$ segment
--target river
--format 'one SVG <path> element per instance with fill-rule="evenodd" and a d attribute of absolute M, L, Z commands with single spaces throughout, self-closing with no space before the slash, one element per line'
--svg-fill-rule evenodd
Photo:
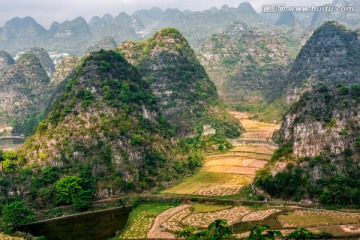
<path fill-rule="evenodd" d="M 52 220 L 44 221 L 24 226 L 23 231 L 28 232 L 35 236 L 45 236 L 47 240 L 105 240 L 109 238 L 115 237 L 116 233 L 124 228 L 127 222 L 131 210 L 130 206 L 126 208 L 119 208 L 108 210 L 95 212 L 60 218 Z"/>

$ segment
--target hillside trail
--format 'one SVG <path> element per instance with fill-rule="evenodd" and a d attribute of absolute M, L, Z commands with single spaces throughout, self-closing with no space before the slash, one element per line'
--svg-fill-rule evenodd
<path fill-rule="evenodd" d="M 193 176 L 187 178 L 179 184 L 164 191 L 164 193 L 173 194 L 186 194 L 204 196 L 224 196 L 238 194 L 243 186 L 245 186 L 253 182 L 257 170 L 263 168 L 270 159 L 277 146 L 270 138 L 275 130 L 279 129 L 279 125 L 259 122 L 249 119 L 252 114 L 245 112 L 238 112 L 234 111 L 230 113 L 239 120 L 244 127 L 246 131 L 238 138 L 230 140 L 234 147 L 233 149 L 226 153 L 208 156 L 206 157 L 204 165 L 200 171 Z"/>

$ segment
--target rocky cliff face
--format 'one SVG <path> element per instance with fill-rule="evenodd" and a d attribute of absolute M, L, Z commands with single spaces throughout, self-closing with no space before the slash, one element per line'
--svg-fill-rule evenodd
<path fill-rule="evenodd" d="M 133 42 L 126 42 L 119 47 L 119 50 L 126 55 L 127 59 L 138 67 L 140 73 L 150 85 L 160 104 L 160 110 L 164 116 L 175 128 L 176 132 L 183 136 L 192 136 L 199 132 L 203 131 L 203 125 L 212 125 L 219 133 L 238 134 L 236 129 L 240 127 L 233 118 L 226 111 L 224 107 L 219 100 L 215 86 L 210 80 L 206 72 L 197 59 L 193 51 L 190 47 L 186 39 L 175 29 L 168 28 L 157 33 L 146 41 L 137 43 Z"/>
<path fill-rule="evenodd" d="M 81 172 L 83 168 L 87 167 L 91 169 L 91 174 L 97 178 L 97 197 L 102 198 L 111 196 L 125 189 L 146 188 L 152 188 L 164 182 L 171 180 L 177 173 L 173 167 L 176 162 L 181 165 L 182 160 L 175 143 L 176 141 L 170 127 L 162 117 L 157 106 L 157 102 L 147 83 L 142 80 L 136 69 L 132 66 L 119 54 L 112 51 L 101 51 L 89 55 L 77 69 L 73 78 L 66 80 L 67 85 L 53 106 L 47 117 L 39 126 L 36 134 L 28 139 L 21 151 L 28 164 L 36 164 L 42 168 L 48 165 L 59 167 L 65 171 L 70 168 L 74 172 Z"/>
<path fill-rule="evenodd" d="M 281 140 L 284 142 L 293 142 L 293 154 L 297 157 L 315 157 L 321 154 L 334 154 L 338 155 L 344 152 L 345 149 L 355 149 L 355 140 L 359 135 L 358 127 L 360 120 L 358 98 L 358 85 L 337 87 L 333 85 L 328 86 L 321 82 L 311 90 L 303 95 L 297 103 L 293 104 L 285 118 L 281 128 Z"/>
<path fill-rule="evenodd" d="M 43 68 L 39 59 L 33 53 L 26 53 L 20 57 L 15 64 L 11 65 L 4 76 L 0 80 L 0 122 L 2 126 L 8 126 L 12 120 L 21 121 L 29 115 L 38 113 L 44 110 L 51 93 L 51 87 L 49 86 L 50 80 L 46 72 Z"/>
<path fill-rule="evenodd" d="M 61 83 L 72 73 L 75 68 L 76 64 L 78 64 L 79 60 L 75 55 L 71 55 L 66 57 L 56 66 L 56 68 L 55 72 L 51 80 L 51 82 L 53 85 L 57 85 Z"/>
<path fill-rule="evenodd" d="M 0 51 L 0 76 L 6 71 L 9 66 L 15 63 L 14 59 L 12 58 L 10 54 L 4 51 Z"/>

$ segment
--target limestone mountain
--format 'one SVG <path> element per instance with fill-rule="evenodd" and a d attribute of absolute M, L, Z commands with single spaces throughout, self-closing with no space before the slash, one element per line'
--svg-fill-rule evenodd
<path fill-rule="evenodd" d="M 39 59 L 33 53 L 25 53 L 14 64 L 9 67 L 6 73 L 0 80 L 0 126 L 6 126 L 13 125 L 24 120 L 30 115 L 36 115 L 46 108 L 48 99 L 51 94 L 51 87 L 49 86 L 50 80 Z"/>
<path fill-rule="evenodd" d="M 66 57 L 56 66 L 56 68 L 55 72 L 51 80 L 51 84 L 56 85 L 60 84 L 61 83 L 74 71 L 76 64 L 78 64 L 79 60 L 75 55 L 70 55 Z"/>
<path fill-rule="evenodd" d="M 50 37 L 47 38 L 46 49 L 49 51 L 70 52 L 72 53 L 81 54 L 81 51 L 87 44 L 90 40 L 92 35 L 88 25 L 84 18 L 80 17 L 70 21 L 66 21 L 60 24 L 55 22 L 51 26 L 49 31 Z"/>
<path fill-rule="evenodd" d="M 227 103 L 246 110 L 257 109 L 267 107 L 272 103 L 281 98 L 286 77 L 290 69 L 291 61 L 290 53 L 284 41 L 280 37 L 282 32 L 264 32 L 258 29 L 251 29 L 246 23 L 235 23 L 221 34 L 214 35 L 205 42 L 200 50 L 199 57 L 201 62 L 211 77 L 215 82 L 221 98 Z"/>
<path fill-rule="evenodd" d="M 316 30 L 299 53 L 293 65 L 288 77 L 289 91 L 287 95 L 287 101 L 289 102 L 298 99 L 300 92 L 315 81 L 322 81 L 333 84 L 341 84 L 346 85 L 352 83 L 359 83 L 360 79 L 358 72 L 360 69 L 360 57 L 359 52 L 360 42 L 358 38 L 358 33 L 347 29 L 338 23 L 332 21 L 324 24 Z"/>
<path fill-rule="evenodd" d="M 237 8 L 225 6 L 221 8 L 212 8 L 208 10 L 192 12 L 188 10 L 182 11 L 178 9 L 170 9 L 162 10 L 159 8 L 153 8 L 149 10 L 140 10 L 131 15 L 122 12 L 115 16 L 107 14 L 102 17 L 96 16 L 92 17 L 88 24 L 82 17 L 60 23 L 54 22 L 48 30 L 39 25 L 34 19 L 27 17 L 23 19 L 15 18 L 7 22 L 0 30 L 0 44 L 3 50 L 10 52 L 13 55 L 27 50 L 33 47 L 41 47 L 50 52 L 75 54 L 79 56 L 83 54 L 85 49 L 90 45 L 100 41 L 107 36 L 112 37 L 116 42 L 120 43 L 127 40 L 139 40 L 151 35 L 155 32 L 166 27 L 176 27 L 186 36 L 193 47 L 198 47 L 207 38 L 226 29 L 229 25 L 235 21 L 245 21 L 248 25 L 260 27 L 266 29 L 269 27 L 265 19 L 255 11 L 253 7 L 248 3 L 241 3 Z"/>
<path fill-rule="evenodd" d="M 360 118 L 359 114 L 360 100 L 360 79 L 358 75 L 360 55 L 360 42 L 358 33 L 354 32 L 335 22 L 327 22 L 316 31 L 301 51 L 292 68 L 290 80 L 294 81 L 295 86 L 302 85 L 298 89 L 298 101 L 293 103 L 284 118 L 281 128 L 275 136 L 281 147 L 273 156 L 273 163 L 270 167 L 273 173 L 280 171 L 276 176 L 261 176 L 260 184 L 274 195 L 291 196 L 300 200 L 303 197 L 312 198 L 324 203 L 349 204 L 354 204 L 359 200 L 360 152 Z M 340 186 L 348 191 L 341 193 L 336 193 L 336 189 Z M 289 187 L 291 181 L 295 181 L 293 185 Z"/>
<path fill-rule="evenodd" d="M 25 159 L 27 164 L 38 164 L 40 173 L 45 166 L 57 167 L 64 174 L 68 173 L 79 174 L 87 169 L 95 182 L 96 197 L 101 198 L 109 197 L 122 191 L 129 190 L 152 188 L 170 180 L 180 172 L 175 170 L 174 164 L 181 167 L 184 162 L 177 147 L 174 133 L 161 115 L 157 106 L 157 102 L 148 85 L 141 77 L 135 68 L 128 63 L 121 55 L 115 52 L 103 50 L 85 57 L 77 68 L 73 77 L 67 79 L 63 87 L 45 120 L 40 123 L 36 134 L 27 140 L 21 152 Z M 185 164 L 183 170 L 187 168 Z"/>
<path fill-rule="evenodd" d="M 286 11 L 287 12 L 283 12 L 280 16 L 278 20 L 276 21 L 275 25 L 285 25 L 292 26 L 296 24 L 298 24 L 296 20 L 295 16 L 292 12 Z"/>
<path fill-rule="evenodd" d="M 312 26 L 318 26 L 328 21 L 337 21 L 351 28 L 360 27 L 360 2 L 356 0 L 335 0 L 330 4 L 324 5 L 329 8 L 333 8 L 335 11 L 319 11 L 315 12 L 312 18 L 311 23 Z"/>
<path fill-rule="evenodd" d="M 0 31 L 0 44 L 2 49 L 8 51 L 12 54 L 17 53 L 14 51 L 24 51 L 31 47 L 38 46 L 39 42 L 42 43 L 42 37 L 47 31 L 31 17 L 20 18 L 16 17 L 6 22 L 4 26 Z"/>
<path fill-rule="evenodd" d="M 140 31 L 139 26 L 142 24 L 138 22 L 138 19 L 136 19 L 123 12 L 113 18 L 110 14 L 108 14 L 101 18 L 99 17 L 94 17 L 90 20 L 89 25 L 90 30 L 93 36 L 92 42 L 97 42 L 101 41 L 105 37 L 111 37 L 117 42 L 122 42 L 126 40 L 134 40 L 138 39 L 137 31 Z M 134 26 L 134 21 L 136 22 Z"/>
<path fill-rule="evenodd" d="M 141 75 L 149 84 L 160 104 L 160 111 L 164 116 L 175 128 L 176 132 L 183 136 L 193 136 L 202 132 L 206 125 L 209 125 L 219 133 L 231 136 L 235 136 L 239 134 L 238 130 L 239 126 L 237 122 L 227 112 L 219 99 L 215 86 L 200 63 L 197 59 L 194 52 L 190 47 L 187 41 L 181 33 L 175 29 L 171 28 L 167 28 L 158 32 L 152 37 L 142 42 L 126 42 L 119 46 L 119 51 L 125 54 L 126 58 L 138 68 Z"/>
<path fill-rule="evenodd" d="M 320 154 L 325 148 L 325 146 L 330 146 L 331 151 L 338 153 L 344 150 L 348 144 L 340 143 L 332 138 L 335 136 L 346 141 L 343 135 L 336 135 L 335 126 L 330 129 L 327 124 L 337 121 L 340 129 L 345 128 L 348 122 L 352 117 L 351 111 L 356 109 L 356 106 L 352 106 L 353 100 L 349 99 L 347 94 L 340 95 L 341 91 L 350 91 L 351 86 L 360 83 L 360 78 L 357 73 L 360 69 L 360 42 L 358 33 L 349 30 L 335 22 L 328 22 L 315 31 L 313 35 L 302 49 L 294 63 L 289 79 L 297 86 L 297 92 L 303 92 L 303 96 L 291 108 L 285 118 L 281 132 L 281 139 L 286 142 L 294 142 L 294 156 L 309 156 L 313 157 Z M 312 126 L 312 134 L 308 131 L 306 138 L 299 136 L 306 126 Z M 345 102 L 348 102 L 349 106 L 347 108 Z M 356 96 L 356 92 L 352 93 Z M 320 136 L 324 135 L 324 139 Z"/>
<path fill-rule="evenodd" d="M 53 62 L 48 53 L 45 49 L 37 47 L 36 47 L 29 49 L 29 52 L 35 55 L 39 60 L 42 66 L 47 73 L 49 78 L 51 78 L 53 75 L 55 71 L 55 67 Z"/>
<path fill-rule="evenodd" d="M 89 53 L 98 51 L 103 50 L 112 50 L 116 48 L 118 44 L 115 41 L 112 37 L 104 37 L 104 38 L 95 44 L 90 45 L 85 51 L 85 53 Z"/>
<path fill-rule="evenodd" d="M 14 59 L 12 58 L 10 54 L 4 51 L 0 51 L 0 78 L 2 74 L 6 71 L 9 66 L 15 63 Z"/>
<path fill-rule="evenodd" d="M 238 21 L 242 21 L 252 27 L 267 28 L 269 27 L 261 15 L 259 15 L 249 3 L 245 2 L 240 4 L 237 8 L 229 7 L 225 5 L 219 9 L 208 10 L 201 12 L 182 12 L 177 9 L 168 10 L 163 13 L 162 19 L 158 26 L 155 30 L 167 27 L 174 27 L 180 30 L 188 40 L 192 47 L 198 48 L 203 42 L 205 40 L 213 35 L 223 31 L 231 24 Z"/>

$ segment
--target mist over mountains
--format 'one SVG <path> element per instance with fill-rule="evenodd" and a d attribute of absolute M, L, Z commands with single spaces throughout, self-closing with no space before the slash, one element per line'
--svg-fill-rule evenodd
<path fill-rule="evenodd" d="M 0 49 L 9 52 L 14 58 L 19 52 L 23 52 L 33 47 L 44 47 L 48 52 L 63 53 L 82 55 L 89 48 L 106 37 L 111 37 L 117 44 L 127 40 L 142 40 L 151 35 L 157 30 L 167 27 L 174 27 L 180 30 L 188 40 L 192 47 L 197 48 L 209 37 L 213 34 L 217 34 L 227 29 L 228 25 L 238 22 L 243 22 L 252 28 L 267 30 L 271 29 L 274 25 L 287 26 L 299 25 L 307 28 L 317 26 L 328 20 L 337 20 L 341 23 L 354 28 L 360 25 L 357 1 L 344 1 L 336 0 L 331 5 L 336 6 L 354 6 L 354 12 L 340 13 L 297 12 L 293 13 L 257 13 L 249 2 L 240 3 L 236 8 L 224 5 L 220 8 L 213 7 L 207 10 L 194 12 L 187 10 L 181 11 L 175 8 L 163 10 L 157 7 L 146 10 L 138 10 L 131 15 L 122 12 L 115 16 L 106 14 L 101 17 L 95 16 L 88 22 L 81 16 L 61 23 L 53 22 L 48 30 L 31 17 L 9 19 L 0 30 Z"/>

